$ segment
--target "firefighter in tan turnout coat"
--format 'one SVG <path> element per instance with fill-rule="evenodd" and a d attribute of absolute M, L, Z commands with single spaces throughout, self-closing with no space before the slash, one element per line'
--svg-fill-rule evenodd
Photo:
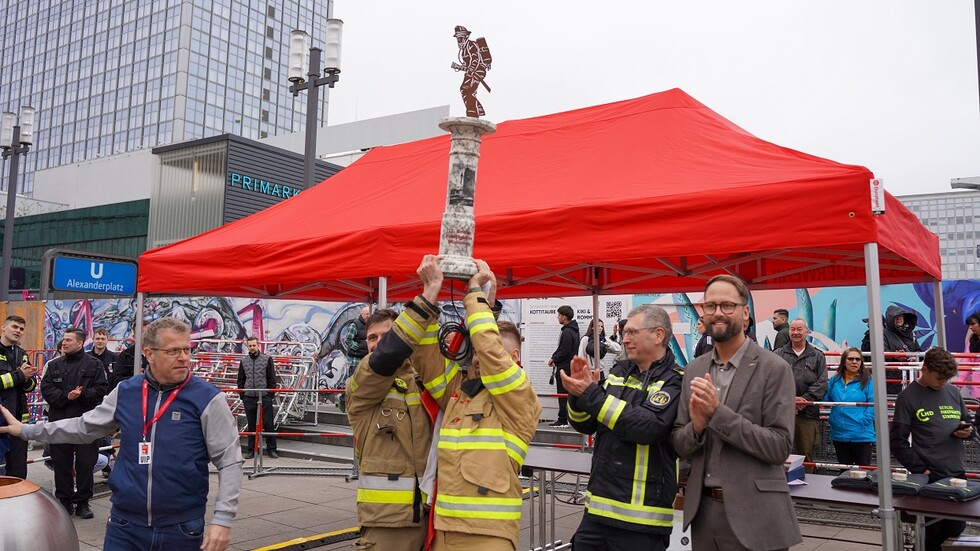
<path fill-rule="evenodd" d="M 541 406 L 524 371 L 519 365 L 520 336 L 514 324 L 497 323 L 488 300 L 481 287 L 489 281 L 491 300 L 495 292 L 495 278 L 485 262 L 477 260 L 478 272 L 470 279 L 464 301 L 467 328 L 475 353 L 471 367 L 464 372 L 457 363 L 442 358 L 436 345 L 420 348 L 420 368 L 425 387 L 443 410 L 443 420 L 438 432 L 438 468 L 433 510 L 435 533 L 434 550 L 450 549 L 491 551 L 516 549 L 523 493 L 518 476 L 538 422 Z M 436 256 L 426 256 L 417 271 L 424 286 L 423 297 L 433 303 L 444 281 Z M 434 319 L 425 334 L 438 333 Z"/>
<path fill-rule="evenodd" d="M 393 310 L 380 309 L 369 317 L 367 323 L 367 342 L 369 354 L 362 359 L 348 383 L 346 391 L 347 411 L 354 435 L 355 453 L 360 466 L 357 500 L 358 521 L 361 527 L 361 536 L 355 543 L 355 549 L 419 551 L 424 543 L 426 526 L 425 497 L 419 489 L 419 481 L 425 470 L 427 455 L 432 439 L 432 426 L 421 400 L 421 384 L 411 358 L 421 344 L 436 348 L 435 333 L 427 334 L 423 329 L 437 322 L 438 311 L 433 301 L 418 297 L 397 316 Z"/>

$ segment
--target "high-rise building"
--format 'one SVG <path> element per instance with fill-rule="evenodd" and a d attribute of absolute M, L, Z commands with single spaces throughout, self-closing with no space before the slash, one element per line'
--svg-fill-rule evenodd
<path fill-rule="evenodd" d="M 965 191 L 901 196 L 897 197 L 902 203 L 918 216 L 922 223 L 939 236 L 942 261 L 942 274 L 944 280 L 980 280 L 980 233 L 977 229 L 977 223 L 980 219 L 980 191 Z"/>
<path fill-rule="evenodd" d="M 22 104 L 37 108 L 34 145 L 24 161 L 17 191 L 31 196 L 34 172 L 111 155 L 227 133 L 254 139 L 303 130 L 305 123 L 306 95 L 295 97 L 287 90 L 288 36 L 294 28 L 309 31 L 313 45 L 323 43 L 331 0 L 34 0 L 9 0 L 0 15 L 0 110 L 16 112 Z M 321 126 L 325 124 L 327 92 L 322 90 Z M 7 190 L 7 170 L 0 177 L 0 189 Z"/>

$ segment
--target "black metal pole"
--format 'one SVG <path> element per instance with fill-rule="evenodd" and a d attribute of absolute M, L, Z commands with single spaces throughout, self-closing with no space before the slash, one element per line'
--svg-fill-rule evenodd
<path fill-rule="evenodd" d="M 305 151 L 304 162 L 304 189 L 311 189 L 315 183 L 314 174 L 316 154 L 318 102 L 319 88 L 317 82 L 320 76 L 320 63 L 321 49 L 314 47 L 310 49 L 310 63 L 308 75 L 308 81 L 310 85 L 307 91 L 308 95 L 306 125 Z"/>
<path fill-rule="evenodd" d="M 0 300 L 9 301 L 9 282 L 11 270 L 13 236 L 16 200 L 17 180 L 19 166 L 20 148 L 20 126 L 16 124 L 13 128 L 13 136 L 10 153 L 11 159 L 7 192 L 7 204 L 4 225 L 4 234 L 2 256 L 2 272 L 0 283 Z"/>

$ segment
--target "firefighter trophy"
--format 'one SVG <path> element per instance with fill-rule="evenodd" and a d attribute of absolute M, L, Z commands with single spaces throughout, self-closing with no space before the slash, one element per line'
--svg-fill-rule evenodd
<path fill-rule="evenodd" d="M 470 32 L 461 26 L 456 26 L 454 35 L 460 47 L 459 63 L 452 63 L 451 68 L 466 73 L 460 90 L 467 110 L 467 117 L 450 117 L 440 122 L 439 127 L 451 133 L 451 138 L 446 208 L 442 220 L 439 253 L 442 257 L 441 268 L 446 278 L 467 281 L 477 270 L 472 257 L 475 230 L 474 203 L 477 169 L 482 135 L 494 133 L 496 127 L 493 123 L 479 119 L 485 113 L 475 95 L 480 84 L 490 91 L 484 80 L 491 60 L 485 39 L 479 38 L 475 41 L 468 40 Z"/>

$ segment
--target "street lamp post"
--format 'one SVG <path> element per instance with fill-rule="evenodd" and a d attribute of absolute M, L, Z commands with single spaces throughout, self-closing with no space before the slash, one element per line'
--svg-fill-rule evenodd
<path fill-rule="evenodd" d="M 308 35 L 305 31 L 297 30 L 291 32 L 290 39 L 288 80 L 293 83 L 289 89 L 295 97 L 303 90 L 308 90 L 303 188 L 308 189 L 314 185 L 314 171 L 316 155 L 317 123 L 319 87 L 325 85 L 331 88 L 339 81 L 341 44 L 343 21 L 339 19 L 327 19 L 325 52 L 315 47 L 310 47 L 309 69 L 306 75 L 307 79 L 303 78 L 303 63 L 307 46 Z M 324 53 L 323 76 L 321 76 L 321 53 Z"/>
<path fill-rule="evenodd" d="M 2 254 L 2 271 L 0 274 L 0 300 L 9 300 L 9 288 L 12 259 L 12 252 L 19 160 L 20 155 L 26 154 L 33 142 L 34 108 L 29 106 L 21 106 L 19 115 L 11 112 L 3 112 L 0 127 L 0 156 L 4 159 L 11 157 L 7 191 L 7 202 L 4 226 L 4 234 Z"/>

